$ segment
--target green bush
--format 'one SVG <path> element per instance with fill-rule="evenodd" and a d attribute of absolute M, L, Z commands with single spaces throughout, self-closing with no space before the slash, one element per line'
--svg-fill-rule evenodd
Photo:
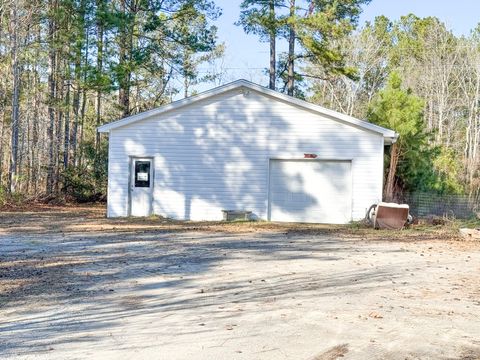
<path fill-rule="evenodd" d="M 0 186 L 0 206 L 3 206 L 7 203 L 8 199 L 8 193 L 5 187 L 1 185 Z"/>
<path fill-rule="evenodd" d="M 1 206 L 10 205 L 19 205 L 23 204 L 26 200 L 26 195 L 20 192 L 10 193 L 5 186 L 0 185 L 0 208 Z"/>
<path fill-rule="evenodd" d="M 84 159 L 82 165 L 78 166 L 70 166 L 62 172 L 63 193 L 72 200 L 79 202 L 89 202 L 102 201 L 106 198 L 108 166 L 108 145 L 103 143 L 97 154 L 93 144 L 87 143 L 84 148 Z"/>

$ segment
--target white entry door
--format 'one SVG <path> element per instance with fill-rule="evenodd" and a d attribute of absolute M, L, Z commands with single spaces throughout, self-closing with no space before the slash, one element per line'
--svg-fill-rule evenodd
<path fill-rule="evenodd" d="M 148 216 L 152 214 L 153 180 L 153 168 L 152 159 L 146 158 L 132 158 L 130 189 L 130 216 Z"/>
<path fill-rule="evenodd" d="M 270 160 L 269 198 L 270 214 L 271 221 L 325 223 L 348 223 L 352 218 L 352 190 L 351 161 L 286 160 Z"/>

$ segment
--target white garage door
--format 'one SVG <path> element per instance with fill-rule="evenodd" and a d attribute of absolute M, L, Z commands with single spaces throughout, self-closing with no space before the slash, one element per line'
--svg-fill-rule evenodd
<path fill-rule="evenodd" d="M 350 222 L 352 215 L 352 188 L 351 161 L 328 161 L 306 160 L 293 161 L 287 160 L 270 160 L 270 167 L 269 195 L 270 221 L 298 222 L 331 223 L 341 224 Z"/>

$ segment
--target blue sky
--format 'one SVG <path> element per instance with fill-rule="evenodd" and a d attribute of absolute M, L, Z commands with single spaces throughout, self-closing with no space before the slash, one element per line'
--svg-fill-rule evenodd
<path fill-rule="evenodd" d="M 227 81 L 234 80 L 238 78 L 243 78 L 266 85 L 267 79 L 263 74 L 263 70 L 268 64 L 269 56 L 267 43 L 260 43 L 257 37 L 253 35 L 246 35 L 241 28 L 233 24 L 238 18 L 240 0 L 217 0 L 216 2 L 223 10 L 223 16 L 217 21 L 219 40 L 226 42 L 227 52 L 223 66 L 228 70 Z M 365 7 L 359 23 L 360 27 L 366 21 L 372 21 L 376 16 L 384 15 L 392 19 L 397 19 L 401 16 L 409 13 L 413 13 L 420 17 L 435 16 L 441 19 L 456 35 L 467 34 L 480 22 L 480 0 L 373 0 L 369 5 Z M 286 49 L 285 43 L 281 43 L 277 45 L 282 50 Z"/>

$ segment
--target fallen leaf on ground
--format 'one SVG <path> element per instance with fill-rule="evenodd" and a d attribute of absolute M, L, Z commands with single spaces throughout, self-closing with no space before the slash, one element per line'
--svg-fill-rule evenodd
<path fill-rule="evenodd" d="M 384 317 L 379 313 L 375 311 L 371 311 L 373 312 L 369 313 L 369 317 L 377 319 L 380 319 Z"/>

